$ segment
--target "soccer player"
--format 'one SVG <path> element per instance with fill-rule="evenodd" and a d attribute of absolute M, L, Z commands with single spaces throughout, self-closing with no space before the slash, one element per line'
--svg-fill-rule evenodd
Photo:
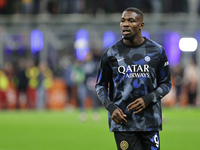
<path fill-rule="evenodd" d="M 170 91 L 171 87 L 170 70 L 168 60 L 164 49 L 162 46 L 155 42 L 142 36 L 141 30 L 144 26 L 143 17 L 143 13 L 137 8 L 130 7 L 123 11 L 121 18 L 120 25 L 121 31 L 123 35 L 121 39 L 105 51 L 101 57 L 96 86 L 96 92 L 102 104 L 108 111 L 109 125 L 110 131 L 114 133 L 116 143 L 119 150 L 160 150 L 160 144 L 159 131 L 162 130 L 162 123 L 161 100 Z"/>

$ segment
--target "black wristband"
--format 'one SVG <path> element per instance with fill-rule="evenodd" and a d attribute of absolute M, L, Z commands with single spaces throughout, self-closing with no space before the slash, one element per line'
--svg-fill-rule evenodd
<path fill-rule="evenodd" d="M 111 115 L 115 109 L 119 109 L 112 103 L 110 104 L 109 105 L 106 109 L 110 112 Z"/>
<path fill-rule="evenodd" d="M 151 94 L 149 94 L 142 97 L 143 101 L 144 99 L 145 107 L 146 107 L 151 103 L 153 102 L 153 98 Z"/>

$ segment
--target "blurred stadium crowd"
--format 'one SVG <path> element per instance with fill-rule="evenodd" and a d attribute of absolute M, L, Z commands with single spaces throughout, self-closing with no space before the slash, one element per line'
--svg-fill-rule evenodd
<path fill-rule="evenodd" d="M 75 108 L 77 107 L 83 110 L 86 108 L 93 108 L 97 110 L 101 105 L 98 99 L 94 88 L 96 80 L 97 69 L 100 56 L 93 53 L 89 52 L 86 57 L 84 61 L 80 61 L 77 59 L 72 57 L 68 57 L 68 62 L 65 67 L 61 72 L 61 76 L 57 78 L 46 62 L 41 62 L 37 65 L 31 60 L 26 60 L 21 59 L 17 65 L 10 62 L 5 62 L 3 68 L 0 69 L 0 109 L 56 109 Z M 196 106 L 197 93 L 198 83 L 198 73 L 199 69 L 192 58 L 186 67 L 182 67 L 181 64 L 171 68 L 172 78 L 172 83 L 173 85 L 170 94 L 166 96 L 163 100 L 163 106 Z"/>
<path fill-rule="evenodd" d="M 101 105 L 96 95 L 94 87 L 96 79 L 98 64 L 102 53 L 105 48 L 97 45 L 100 41 L 95 31 L 93 37 L 97 37 L 97 39 L 92 39 L 94 43 L 84 60 L 80 61 L 74 55 L 75 39 L 69 33 L 72 27 L 65 31 L 67 28 L 59 28 L 62 29 L 58 31 L 58 26 L 55 27 L 56 30 L 61 33 L 63 29 L 66 35 L 61 35 L 65 44 L 67 40 L 73 40 L 73 44 L 66 48 L 62 48 L 64 51 L 54 52 L 52 49 L 58 50 L 52 46 L 44 46 L 41 52 L 29 54 L 29 58 L 25 53 L 30 53 L 30 48 L 27 49 L 21 45 L 28 42 L 27 34 L 29 36 L 26 30 L 21 30 L 26 36 L 11 35 L 13 28 L 18 31 L 18 24 L 14 24 L 13 27 L 4 27 L 5 25 L 0 26 L 0 37 L 4 36 L 7 41 L 6 44 L 2 42 L 0 48 L 0 59 L 2 59 L 0 65 L 0 110 L 15 109 L 55 109 L 78 108 L 83 111 L 86 108 L 92 108 L 97 111 Z M 55 14 L 59 15 L 64 14 L 94 14 L 100 13 L 104 14 L 121 13 L 126 7 L 133 6 L 140 8 L 145 13 L 182 13 L 193 14 L 197 16 L 200 14 L 200 4 L 199 0 L 40 0 L 0 0 L 0 15 L 31 14 Z M 199 68 L 196 57 L 192 57 L 188 62 L 181 63 L 175 66 L 171 66 L 172 88 L 171 92 L 162 101 L 164 106 L 195 106 L 199 105 L 197 100 L 199 88 Z M 43 33 L 49 38 L 54 38 L 48 40 L 55 45 L 59 42 L 55 35 L 51 33 L 48 30 Z M 14 48 L 12 50 L 8 47 L 15 42 L 19 44 L 18 49 Z M 91 26 L 83 26 L 94 32 L 95 27 Z M 79 40 L 81 46 L 89 44 Z M 45 56 L 48 51 L 43 49 L 50 49 L 48 52 L 50 56 Z M 9 36 L 14 39 L 13 41 L 6 37 Z M 1 28 L 6 28 L 3 33 Z M 101 31 L 98 25 L 97 30 Z M 25 29 L 29 25 L 25 24 Z M 6 23 L 8 26 L 12 23 Z M 58 58 L 57 55 L 63 56 Z M 74 23 L 73 26 L 78 27 Z M 53 57 L 52 59 L 48 57 Z"/>
<path fill-rule="evenodd" d="M 96 111 L 100 105 L 100 103 L 96 95 L 94 87 L 96 82 L 96 78 L 98 63 L 100 55 L 96 55 L 93 53 L 89 52 L 86 57 L 84 61 L 80 61 L 74 57 L 68 57 L 67 62 L 65 67 L 62 71 L 59 78 L 55 76 L 53 71 L 46 62 L 40 62 L 39 64 L 35 64 L 33 60 L 23 59 L 19 59 L 18 64 L 14 64 L 13 62 L 5 62 L 3 68 L 0 68 L 0 109 L 56 109 L 73 108 L 78 107 L 82 110 L 91 107 Z"/>
<path fill-rule="evenodd" d="M 126 8 L 130 6 L 134 6 L 143 10 L 144 13 L 188 13 L 200 13 L 200 4 L 198 0 L 0 0 L 0 14 L 39 14 L 43 13 L 58 14 L 84 13 L 89 13 L 93 14 L 100 13 L 112 13 L 121 12 Z"/>

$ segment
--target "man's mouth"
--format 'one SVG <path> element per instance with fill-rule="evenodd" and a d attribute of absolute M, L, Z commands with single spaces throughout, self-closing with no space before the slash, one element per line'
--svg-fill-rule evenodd
<path fill-rule="evenodd" d="M 126 29 L 122 30 L 124 35 L 130 34 L 131 31 L 129 29 Z"/>

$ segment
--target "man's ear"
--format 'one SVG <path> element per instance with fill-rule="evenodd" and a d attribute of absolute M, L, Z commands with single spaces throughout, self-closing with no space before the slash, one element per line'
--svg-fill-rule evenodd
<path fill-rule="evenodd" d="M 144 26 L 145 25 L 143 21 L 140 25 L 140 31 Z"/>

